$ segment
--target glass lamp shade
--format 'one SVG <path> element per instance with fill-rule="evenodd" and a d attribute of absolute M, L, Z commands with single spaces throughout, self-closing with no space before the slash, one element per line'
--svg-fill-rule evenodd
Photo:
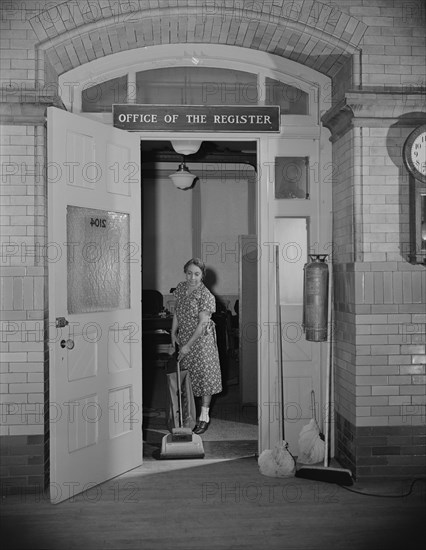
<path fill-rule="evenodd" d="M 184 163 L 180 163 L 178 170 L 174 173 L 169 175 L 170 178 L 173 182 L 176 187 L 180 189 L 187 189 L 191 187 L 196 177 L 195 175 L 191 173 Z"/>
<path fill-rule="evenodd" d="M 172 140 L 171 143 L 174 150 L 178 153 L 182 155 L 186 155 L 195 154 L 199 149 L 201 145 L 202 141 L 200 140 Z"/>

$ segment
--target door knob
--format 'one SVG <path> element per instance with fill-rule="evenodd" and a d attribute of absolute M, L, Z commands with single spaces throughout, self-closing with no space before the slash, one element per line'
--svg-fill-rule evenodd
<path fill-rule="evenodd" d="M 73 340 L 71 339 L 67 339 L 69 340 L 61 340 L 60 344 L 61 348 L 68 348 L 66 349 L 71 350 L 74 348 L 75 344 Z"/>

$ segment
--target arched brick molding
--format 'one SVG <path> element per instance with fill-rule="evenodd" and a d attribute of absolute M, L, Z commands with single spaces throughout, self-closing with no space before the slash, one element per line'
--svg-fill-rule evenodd
<path fill-rule="evenodd" d="M 333 78 L 345 68 L 343 80 L 348 87 L 355 81 L 351 76 L 356 74 L 357 48 L 367 28 L 363 22 L 340 11 L 333 5 L 329 5 L 310 0 L 276 6 L 269 2 L 238 3 L 233 6 L 226 2 L 180 1 L 178 6 L 171 0 L 160 2 L 143 0 L 127 2 L 77 2 L 70 0 L 42 12 L 30 20 L 33 29 L 39 39 L 37 77 L 40 83 L 45 81 L 45 64 L 51 67 L 57 76 L 82 64 L 117 52 L 155 45 L 175 43 L 212 43 L 239 46 L 263 51 L 298 62 Z"/>

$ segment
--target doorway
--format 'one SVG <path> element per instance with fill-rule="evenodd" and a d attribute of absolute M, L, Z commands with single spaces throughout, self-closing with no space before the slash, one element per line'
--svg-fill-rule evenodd
<path fill-rule="evenodd" d="M 255 255 L 257 282 L 255 286 L 258 293 L 253 295 L 257 310 L 257 325 L 259 332 L 255 357 L 255 373 L 253 377 L 257 383 L 258 451 L 269 449 L 282 438 L 282 418 L 277 412 L 281 406 L 279 387 L 279 365 L 276 341 L 270 335 L 270 328 L 276 324 L 275 267 L 270 255 L 276 239 L 275 218 L 297 216 L 308 217 L 315 222 L 310 228 L 318 227 L 318 237 L 311 231 L 309 246 L 318 245 L 319 252 L 330 239 L 331 231 L 323 231 L 324 223 L 319 220 L 330 219 L 331 202 L 324 199 L 323 188 L 329 186 L 326 170 L 331 166 L 331 146 L 326 133 L 321 129 L 320 114 L 329 108 L 329 97 L 320 91 L 328 89 L 329 79 L 313 70 L 266 53 L 251 50 L 249 64 L 247 58 L 247 49 L 209 44 L 208 52 L 203 52 L 202 64 L 206 69 L 222 67 L 232 72 L 231 82 L 225 78 L 214 80 L 216 94 L 209 94 L 210 104 L 215 105 L 219 94 L 226 90 L 229 83 L 247 84 L 260 92 L 252 97 L 250 104 L 265 100 L 267 105 L 279 103 L 281 111 L 279 135 L 274 136 L 259 132 L 250 133 L 250 137 L 256 145 L 257 172 L 255 178 L 255 232 L 259 253 Z M 61 90 L 69 90 L 68 81 L 79 82 L 68 99 L 62 96 L 63 103 L 72 113 L 98 126 L 100 137 L 107 137 L 118 128 L 113 129 L 112 105 L 116 100 L 114 93 L 102 94 L 105 101 L 101 106 L 97 101 L 83 106 L 84 91 L 101 82 L 102 91 L 114 90 L 115 78 L 119 79 L 123 96 L 145 102 L 143 82 L 152 82 L 142 74 L 152 69 L 163 68 L 169 75 L 169 68 L 176 66 L 177 57 L 183 65 L 191 67 L 199 57 L 198 47 L 185 44 L 171 44 L 158 47 L 135 49 L 127 52 L 123 63 L 122 53 L 109 56 L 107 73 L 103 63 L 86 63 L 60 76 Z M 320 194 L 311 213 L 295 211 L 296 199 L 274 200 L 274 159 L 286 155 L 293 157 L 306 156 L 306 146 L 315 148 L 309 166 Z M 117 201 L 121 201 L 139 191 L 139 172 L 135 178 L 134 168 L 140 168 L 138 155 L 140 140 L 159 141 L 171 136 L 164 133 L 147 130 L 133 136 L 135 142 L 130 155 L 122 147 L 125 132 L 121 130 L 122 136 L 115 145 L 108 144 L 103 150 L 108 151 L 105 173 L 109 177 L 99 179 L 101 186 L 108 185 L 108 192 L 117 195 Z M 69 135 L 77 147 L 75 155 L 67 158 L 67 167 L 79 163 L 86 167 L 94 167 L 96 144 L 88 147 L 86 138 L 79 140 Z M 189 253 L 180 253 L 180 258 L 190 257 L 203 243 L 200 233 L 191 232 L 187 239 L 176 240 L 174 233 L 165 234 L 164 227 L 175 227 L 157 215 L 157 222 L 163 224 L 163 231 L 156 233 L 182 246 L 189 246 Z M 229 142 L 231 153 L 237 141 L 247 142 L 247 132 L 227 132 L 223 130 L 214 134 L 214 144 Z M 222 251 L 229 260 L 237 253 L 225 242 L 207 240 L 210 259 L 217 257 L 220 261 Z M 168 90 L 167 104 L 174 104 L 179 98 L 174 88 L 157 81 L 157 89 Z M 180 103 L 200 104 L 186 92 L 193 88 L 187 79 L 180 87 L 186 91 Z M 140 362 L 141 344 L 137 341 L 138 351 L 131 357 L 135 364 L 134 375 L 141 376 Z M 139 383 L 137 393 L 126 400 L 135 404 L 135 410 L 142 415 Z M 141 230 L 130 238 L 135 247 L 127 253 L 140 250 Z M 136 275 L 132 278 L 141 281 L 140 264 L 132 261 L 131 268 Z M 52 429 L 50 433 L 51 440 L 58 449 L 64 448 Z M 181 159 L 175 159 L 167 165 L 166 179 L 170 170 L 175 170 Z M 140 316 L 139 289 L 131 295 Z M 51 320 L 64 314 L 52 307 L 48 313 Z M 208 162 L 213 165 L 213 172 L 218 171 L 218 157 L 213 155 Z M 199 90 L 207 89 L 199 85 L 207 82 L 200 72 L 201 78 L 194 83 Z M 184 132 L 175 132 L 173 138 L 185 140 L 189 136 Z M 163 266 L 158 272 L 158 276 L 176 271 Z M 191 139 L 203 139 L 207 136 L 191 131 Z M 127 310 L 123 310 L 124 317 L 119 326 L 128 326 Z M 178 200 L 185 203 L 188 193 L 179 191 Z M 176 283 L 176 277 L 164 291 L 166 294 Z M 160 95 L 151 93 L 152 101 L 158 102 Z M 56 139 L 56 132 L 49 128 L 47 134 Z M 114 203 L 112 211 L 126 211 Z M 191 224 L 200 221 L 190 212 Z M 140 202 L 133 199 L 131 203 L 139 209 Z M 53 208 L 49 208 L 49 220 L 53 219 Z M 132 415 L 133 426 L 140 417 Z M 110 464 L 117 463 L 112 452 Z M 50 400 L 55 402 L 55 394 L 51 391 Z M 131 218 L 140 221 L 139 212 Z M 127 185 L 138 187 L 129 192 Z M 138 93 L 134 96 L 135 79 Z M 177 202 L 174 210 L 181 212 Z M 75 149 L 64 147 L 69 153 Z M 245 337 L 253 337 L 246 330 Z M 93 466 L 97 467 L 98 461 L 94 459 Z M 140 327 L 141 322 L 129 328 Z M 173 196 L 169 190 L 165 197 Z M 291 100 L 293 96 L 299 99 L 295 102 Z M 93 128 L 88 127 L 88 137 Z M 49 286 L 54 279 L 49 276 Z M 139 432 L 138 445 L 142 441 Z M 303 104 L 300 110 L 299 97 Z M 133 429 L 133 435 L 140 431 Z M 246 77 L 250 73 L 257 76 Z M 216 86 L 219 81 L 224 86 Z M 112 422 L 116 418 L 111 413 Z M 49 298 L 51 305 L 55 301 Z M 77 475 L 72 479 L 81 479 Z"/>
<path fill-rule="evenodd" d="M 256 292 L 243 292 L 253 275 L 247 270 L 256 271 L 257 265 L 241 261 L 248 248 L 242 247 L 243 237 L 257 238 L 257 200 L 256 193 L 257 141 L 217 141 L 205 139 L 196 153 L 183 157 L 174 150 L 170 140 L 141 140 L 142 208 L 143 382 L 143 428 L 145 460 L 157 458 L 163 435 L 167 433 L 166 416 L 167 387 L 166 372 L 171 352 L 170 333 L 174 304 L 173 289 L 183 278 L 183 265 L 190 257 L 199 257 L 207 264 L 205 283 L 216 299 L 216 311 L 214 315 L 222 376 L 223 391 L 212 399 L 212 422 L 203 438 L 207 458 L 234 458 L 258 453 L 257 351 L 253 349 L 253 339 L 241 338 L 241 314 L 246 321 L 250 321 L 249 314 L 253 315 L 252 326 L 256 325 L 256 311 L 249 307 L 249 302 L 257 304 L 257 281 L 250 281 Z M 183 160 L 196 178 L 191 188 L 184 190 L 176 188 L 169 177 Z M 242 390 L 247 379 L 251 381 L 248 393 Z M 244 365 L 240 357 L 245 357 Z"/>

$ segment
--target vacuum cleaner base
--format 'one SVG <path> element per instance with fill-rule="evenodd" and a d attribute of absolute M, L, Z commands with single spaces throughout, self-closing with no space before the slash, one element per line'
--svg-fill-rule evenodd
<path fill-rule="evenodd" d="M 191 434 L 190 440 L 186 434 L 182 439 L 179 434 L 168 433 L 162 438 L 162 444 L 160 454 L 160 458 L 163 459 L 204 458 L 205 455 L 201 437 L 196 434 Z"/>

